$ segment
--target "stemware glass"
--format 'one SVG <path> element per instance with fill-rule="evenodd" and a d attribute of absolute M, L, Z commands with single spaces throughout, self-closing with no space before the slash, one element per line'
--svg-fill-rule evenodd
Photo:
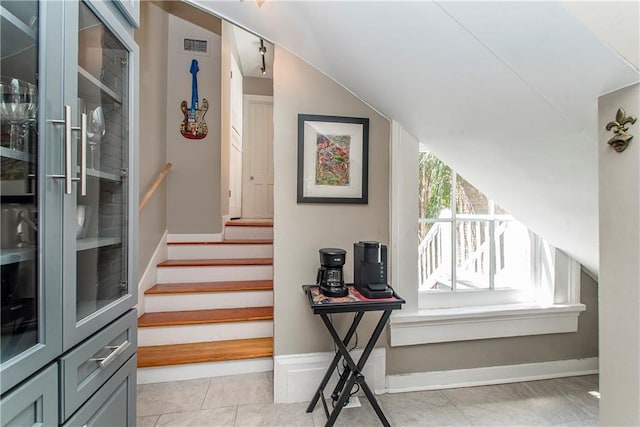
<path fill-rule="evenodd" d="M 90 169 L 95 169 L 95 151 L 102 138 L 106 133 L 106 124 L 103 110 L 101 106 L 97 106 L 89 115 L 89 119 L 90 121 L 87 126 L 87 137 L 91 152 Z"/>
<path fill-rule="evenodd" d="M 37 118 L 38 106 L 37 86 L 32 84 L 27 84 L 25 92 L 26 92 L 26 96 L 25 100 L 26 106 L 26 117 L 23 123 L 22 134 L 23 148 L 26 151 L 30 151 L 24 142 L 28 143 L 30 139 L 30 133 L 33 129 Z"/>
<path fill-rule="evenodd" d="M 25 125 L 35 120 L 37 109 L 37 87 L 31 84 L 15 78 L 11 78 L 2 76 L 0 79 L 1 103 L 0 113 L 3 122 L 7 122 L 10 126 L 10 149 L 24 150 Z"/>
<path fill-rule="evenodd" d="M 2 121 L 2 126 L 6 125 L 5 121 L 8 121 L 9 112 L 9 108 L 8 103 L 9 99 L 6 93 L 8 94 L 8 90 L 5 83 L 4 78 L 0 78 L 0 118 Z M 4 147 L 4 140 L 3 145 Z"/>

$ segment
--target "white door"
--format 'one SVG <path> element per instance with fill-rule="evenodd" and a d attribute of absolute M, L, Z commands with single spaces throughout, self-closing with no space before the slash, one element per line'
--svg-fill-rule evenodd
<path fill-rule="evenodd" d="M 234 57 L 231 55 L 231 79 L 230 92 L 231 139 L 229 159 L 229 214 L 231 218 L 240 218 L 242 215 L 242 163 L 243 141 L 242 129 L 243 115 L 243 99 L 242 76 Z"/>
<path fill-rule="evenodd" d="M 242 211 L 245 218 L 273 218 L 273 184 L 274 180 L 273 161 L 273 98 L 269 96 L 245 95 L 244 100 L 243 167 L 243 192 Z"/>

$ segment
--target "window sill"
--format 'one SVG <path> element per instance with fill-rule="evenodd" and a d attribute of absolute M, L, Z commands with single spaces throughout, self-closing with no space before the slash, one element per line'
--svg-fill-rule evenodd
<path fill-rule="evenodd" d="M 506 305 L 420 310 L 413 312 L 397 312 L 392 315 L 390 325 L 391 346 L 401 346 L 432 343 L 473 340 L 506 337 L 576 332 L 579 314 L 587 308 L 582 304 L 558 304 L 546 307 L 530 304 L 512 304 Z"/>

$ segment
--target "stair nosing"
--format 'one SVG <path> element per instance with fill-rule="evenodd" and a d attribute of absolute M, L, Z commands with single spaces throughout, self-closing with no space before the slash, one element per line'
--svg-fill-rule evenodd
<path fill-rule="evenodd" d="M 273 307 L 265 306 L 267 307 L 252 307 L 230 308 L 216 309 L 194 310 L 185 310 L 173 312 L 154 312 L 144 313 L 138 320 L 138 328 L 157 327 L 185 326 L 192 325 L 219 324 L 222 323 L 238 323 L 254 321 L 269 321 L 273 320 Z M 248 317 L 239 317 L 199 319 L 192 319 L 176 320 L 169 322 L 165 321 L 161 322 L 157 321 L 156 322 L 147 324 L 140 324 L 145 321 L 145 317 L 153 317 L 154 314 L 167 314 L 176 315 L 177 313 L 190 314 L 195 316 L 198 314 L 211 314 L 224 312 L 253 311 L 266 308 L 270 308 L 272 312 L 268 315 L 264 315 Z M 147 316 L 149 314 L 152 316 Z"/>
<path fill-rule="evenodd" d="M 194 245 L 201 246 L 214 245 L 212 246 L 221 245 L 245 245 L 243 246 L 252 245 L 272 245 L 274 241 L 270 239 L 248 240 L 241 240 L 233 239 L 235 240 L 211 241 L 203 241 L 191 242 L 185 241 L 171 242 L 167 242 L 167 245 L 172 246 L 183 246 Z"/>
<path fill-rule="evenodd" d="M 265 221 L 264 223 L 258 222 L 241 222 L 235 223 L 232 221 L 228 221 L 225 223 L 225 227 L 254 227 L 273 228 L 273 222 L 269 223 Z"/>
<path fill-rule="evenodd" d="M 246 258 L 248 259 L 241 258 L 235 259 L 231 258 L 227 259 L 190 259 L 178 260 L 174 259 L 170 260 L 166 260 L 156 265 L 159 268 L 180 268 L 203 267 L 235 267 L 258 266 L 269 266 L 273 265 L 273 257 L 266 257 L 264 258 Z M 168 262 L 173 262 L 170 264 L 164 264 Z"/>
<path fill-rule="evenodd" d="M 204 293 L 235 292 L 273 291 L 273 280 L 253 280 L 251 281 L 236 281 L 206 282 L 162 283 L 157 284 L 145 291 L 145 295 L 181 294 Z M 173 288 L 161 290 L 155 289 L 158 285 L 161 289 L 165 285 L 173 285 Z M 202 289 L 193 289 L 193 287 L 198 288 Z M 210 288 L 207 286 L 213 286 Z"/>
<path fill-rule="evenodd" d="M 273 337 L 266 338 L 258 338 L 216 341 L 200 343 L 174 344 L 167 345 L 145 346 L 138 347 L 138 368 L 153 367 L 165 367 L 197 363 L 218 362 L 236 360 L 246 360 L 273 357 Z M 146 354 L 148 349 L 156 349 L 163 353 L 172 354 L 177 350 L 198 348 L 205 348 L 210 346 L 217 347 L 221 347 L 229 343 L 245 343 L 255 346 L 256 342 L 263 344 L 270 343 L 270 351 L 255 352 L 250 355 L 238 353 L 236 348 L 236 353 L 231 356 L 216 352 L 215 357 L 200 351 L 191 351 L 188 357 L 184 357 L 176 360 L 176 356 L 172 361 L 168 358 L 163 358 L 164 364 L 157 363 L 157 357 L 155 363 L 151 363 L 145 359 L 151 357 Z"/>

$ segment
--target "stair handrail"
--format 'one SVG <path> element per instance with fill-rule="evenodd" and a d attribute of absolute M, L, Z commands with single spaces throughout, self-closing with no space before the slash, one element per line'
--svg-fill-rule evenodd
<path fill-rule="evenodd" d="M 168 162 L 163 168 L 158 175 L 150 185 L 144 196 L 141 199 L 139 203 L 139 213 L 150 199 L 172 167 L 172 163 Z"/>

